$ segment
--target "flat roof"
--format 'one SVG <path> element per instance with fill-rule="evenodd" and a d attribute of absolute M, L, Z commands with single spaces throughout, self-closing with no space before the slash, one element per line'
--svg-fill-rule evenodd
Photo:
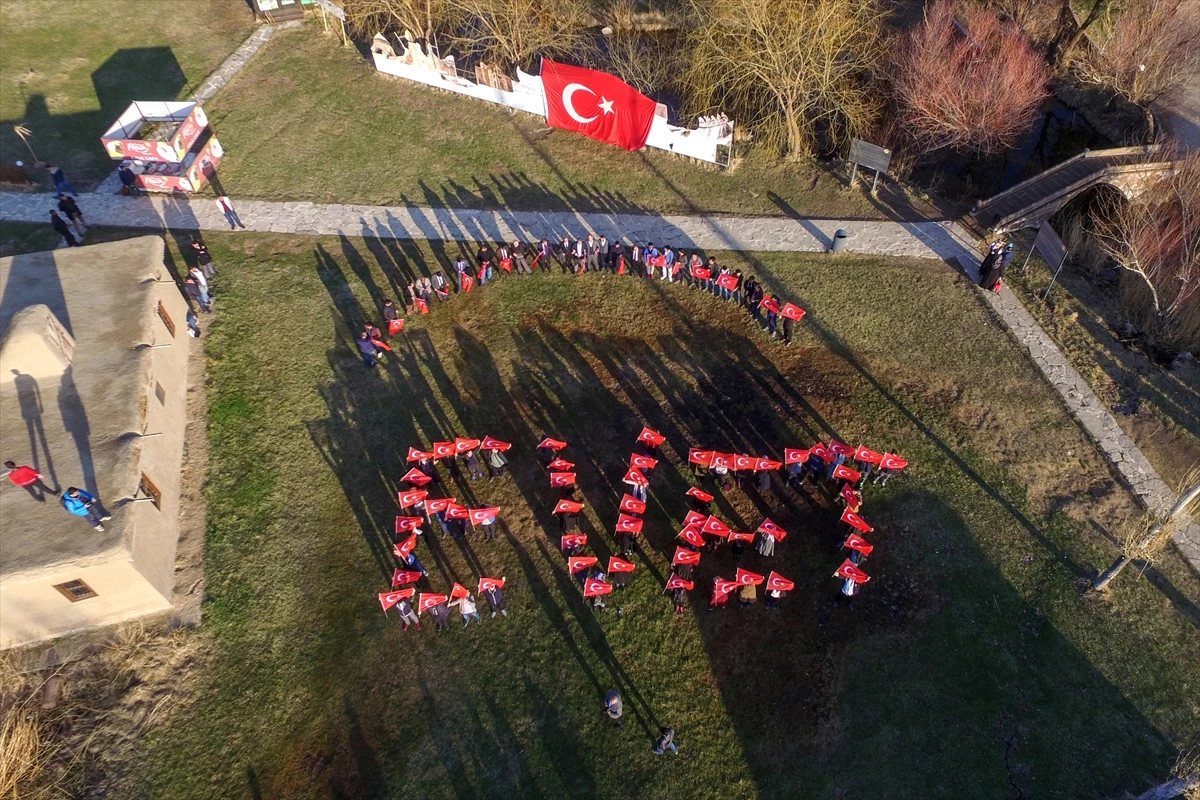
<path fill-rule="evenodd" d="M 132 434 L 141 432 L 150 373 L 151 346 L 169 339 L 157 313 L 158 281 L 172 280 L 163 264 L 164 242 L 160 236 L 144 236 L 122 241 L 0 258 L 0 348 L 16 314 L 32 305 L 46 305 L 75 339 L 76 348 L 71 367 L 60 376 L 36 377 L 6 368 L 0 376 L 0 459 L 33 466 L 45 475 L 48 486 L 61 490 L 72 485 L 96 495 L 113 516 L 104 533 L 94 532 L 85 520 L 68 514 L 54 495 L 40 503 L 6 479 L 0 482 L 0 579 L 25 578 L 69 565 L 79 566 L 129 558 L 132 530 L 117 501 L 132 496 L 138 487 L 140 440 Z"/>

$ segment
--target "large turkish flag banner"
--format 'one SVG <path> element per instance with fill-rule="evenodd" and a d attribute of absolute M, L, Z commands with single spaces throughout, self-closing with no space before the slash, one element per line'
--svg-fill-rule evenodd
<path fill-rule="evenodd" d="M 548 59 L 543 59 L 541 72 L 547 105 L 547 122 L 549 126 L 572 131 L 633 151 L 641 149 L 648 139 L 657 104 L 616 77 L 603 72 L 556 63 Z"/>

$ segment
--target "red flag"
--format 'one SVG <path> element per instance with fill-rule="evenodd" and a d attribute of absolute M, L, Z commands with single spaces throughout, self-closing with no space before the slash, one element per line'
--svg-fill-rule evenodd
<path fill-rule="evenodd" d="M 419 597 L 418 608 L 418 612 L 427 612 L 440 603 L 445 603 L 449 599 L 446 595 L 427 593 L 421 593 Z"/>
<path fill-rule="evenodd" d="M 413 533 L 408 538 L 401 542 L 396 544 L 394 548 L 394 553 L 402 560 L 407 559 L 408 555 L 414 550 L 417 544 L 417 534 Z"/>
<path fill-rule="evenodd" d="M 868 463 L 877 464 L 883 459 L 883 454 L 878 453 L 860 445 L 855 450 L 852 458 L 861 463 Z"/>
<path fill-rule="evenodd" d="M 713 599 L 715 600 L 720 597 L 727 595 L 738 589 L 741 584 L 735 581 L 727 581 L 718 577 L 714 580 L 713 591 Z"/>
<path fill-rule="evenodd" d="M 695 279 L 707 281 L 711 279 L 712 274 L 712 270 L 706 267 L 697 265 L 692 267 L 692 274 Z"/>
<path fill-rule="evenodd" d="M 870 580 L 870 576 L 857 567 L 850 559 L 846 559 L 833 575 L 836 577 L 847 578 L 859 584 L 864 584 Z"/>
<path fill-rule="evenodd" d="M 543 58 L 541 73 L 547 108 L 547 122 L 549 126 L 572 131 L 633 151 L 641 149 L 648 139 L 656 110 L 656 103 L 616 77 L 603 72 L 562 64 Z"/>
<path fill-rule="evenodd" d="M 714 498 L 712 495 L 705 492 L 696 487 L 691 487 L 685 494 L 688 496 L 693 497 L 704 503 L 710 503 Z"/>
<path fill-rule="evenodd" d="M 894 454 L 889 453 L 882 456 L 879 465 L 881 469 L 890 470 L 901 470 L 908 466 L 908 461 Z"/>
<path fill-rule="evenodd" d="M 439 459 L 449 457 L 455 455 L 455 446 L 453 442 L 435 442 L 433 445 L 433 453 L 435 458 Z"/>
<path fill-rule="evenodd" d="M 734 470 L 748 470 L 753 468 L 756 460 L 755 457 L 744 455 L 734 455 L 732 458 Z"/>
<path fill-rule="evenodd" d="M 479 439 L 475 439 L 460 437 L 455 439 L 454 445 L 455 453 L 460 454 L 479 447 L 481 443 Z"/>
<path fill-rule="evenodd" d="M 587 545 L 587 534 L 578 533 L 580 534 L 566 534 L 561 537 L 560 545 L 563 550 L 571 549 L 577 546 Z"/>
<path fill-rule="evenodd" d="M 568 558 L 568 565 L 570 573 L 574 573 L 592 566 L 597 563 L 598 559 L 594 556 L 577 556 Z"/>
<path fill-rule="evenodd" d="M 635 454 L 631 454 L 629 468 L 644 469 L 653 469 L 659 461 L 657 459 L 642 455 Z"/>
<path fill-rule="evenodd" d="M 768 518 L 763 521 L 756 532 L 766 533 L 770 533 L 778 542 L 782 542 L 789 534 Z"/>
<path fill-rule="evenodd" d="M 625 263 L 625 259 L 623 255 L 618 257 L 618 266 L 617 275 L 624 275 L 626 272 Z"/>
<path fill-rule="evenodd" d="M 841 497 L 852 511 L 857 511 L 862 499 L 860 494 L 853 489 L 849 484 L 844 484 L 840 493 Z"/>
<path fill-rule="evenodd" d="M 694 586 L 693 582 L 683 580 L 679 575 L 672 575 L 665 586 L 664 591 L 670 591 L 681 588 L 687 591 L 691 591 Z"/>
<path fill-rule="evenodd" d="M 623 532 L 640 533 L 643 526 L 643 519 L 620 513 L 615 529 L 618 533 Z"/>
<path fill-rule="evenodd" d="M 377 595 L 385 613 L 388 610 L 401 600 L 413 596 L 415 589 L 409 588 L 396 591 L 381 593 Z"/>
<path fill-rule="evenodd" d="M 644 475 L 639 470 L 631 468 L 622 479 L 624 483 L 629 483 L 633 485 L 639 485 L 644 486 L 648 485 L 648 481 Z"/>
<path fill-rule="evenodd" d="M 408 453 L 407 461 L 411 463 L 416 461 L 435 458 L 433 453 L 432 453 L 419 450 L 411 446 Z"/>
<path fill-rule="evenodd" d="M 637 566 L 633 563 L 614 556 L 609 559 L 608 568 L 608 573 L 621 572 L 633 572 Z"/>
<path fill-rule="evenodd" d="M 697 547 L 703 547 L 705 543 L 703 536 L 696 527 L 684 527 L 676 537 L 681 538 L 690 544 Z"/>
<path fill-rule="evenodd" d="M 425 520 L 420 516 L 397 516 L 395 520 L 395 533 L 400 534 L 412 531 L 420 527 Z"/>
<path fill-rule="evenodd" d="M 498 589 L 502 588 L 506 581 L 504 578 L 498 579 L 485 577 L 481 577 L 479 583 L 478 591 L 481 593 L 493 588 Z"/>
<path fill-rule="evenodd" d="M 795 321 L 801 321 L 807 311 L 790 302 L 786 302 L 781 311 L 781 316 L 792 319 Z"/>
<path fill-rule="evenodd" d="M 720 287 L 732 291 L 738 289 L 738 280 L 736 276 L 732 274 L 726 274 L 718 277 L 716 284 Z"/>
<path fill-rule="evenodd" d="M 645 426 L 637 437 L 637 441 L 645 443 L 655 448 L 665 442 L 665 436 Z"/>
<path fill-rule="evenodd" d="M 589 597 L 608 594 L 613 591 L 613 586 L 603 581 L 595 579 L 588 579 L 584 585 L 584 596 Z"/>
<path fill-rule="evenodd" d="M 417 468 L 411 468 L 400 480 L 419 486 L 422 486 L 432 481 L 432 479 Z"/>
<path fill-rule="evenodd" d="M 763 575 L 740 568 L 737 568 L 735 576 L 735 581 L 741 585 L 751 584 L 758 585 L 764 582 L 765 579 Z"/>
<path fill-rule="evenodd" d="M 773 297 L 765 297 L 760 305 L 766 310 L 777 314 L 781 311 L 779 301 Z"/>
<path fill-rule="evenodd" d="M 635 498 L 628 494 L 624 494 L 620 502 L 619 510 L 623 512 L 640 514 L 645 512 L 646 504 L 642 501 Z"/>
<path fill-rule="evenodd" d="M 689 511 L 682 522 L 685 527 L 695 527 L 698 529 L 703 526 L 707 518 L 707 516 L 694 511 Z"/>
<path fill-rule="evenodd" d="M 392 580 L 392 587 L 399 586 L 410 583 L 414 583 L 420 580 L 422 574 L 418 571 L 412 571 L 397 569 L 394 572 Z"/>
<path fill-rule="evenodd" d="M 398 502 L 401 508 L 406 508 L 416 504 L 428 496 L 428 492 L 424 490 L 410 490 L 398 493 Z"/>
<path fill-rule="evenodd" d="M 734 456 L 714 451 L 712 461 L 712 466 L 715 468 L 720 467 L 729 468 L 733 460 Z"/>
<path fill-rule="evenodd" d="M 547 465 L 548 469 L 561 472 L 569 472 L 574 467 L 574 463 L 565 460 L 561 458 L 556 458 Z"/>
<path fill-rule="evenodd" d="M 553 487 L 566 487 L 574 484 L 576 479 L 576 474 L 569 472 L 550 472 L 550 485 Z"/>
<path fill-rule="evenodd" d="M 499 266 L 504 270 L 509 273 L 511 273 L 512 267 L 512 258 L 499 259 Z"/>
<path fill-rule="evenodd" d="M 711 514 L 707 518 L 701 529 L 703 533 L 726 537 L 730 532 L 729 526 Z"/>
<path fill-rule="evenodd" d="M 682 547 L 678 547 L 673 557 L 672 565 L 683 564 L 687 564 L 698 565 L 700 561 L 700 552 L 692 551 Z"/>
<path fill-rule="evenodd" d="M 403 319 L 393 319 L 388 321 L 388 335 L 395 335 L 401 331 L 405 323 Z"/>
<path fill-rule="evenodd" d="M 392 348 L 380 339 L 372 337 L 371 342 L 377 347 L 387 352 L 393 352 Z"/>
<path fill-rule="evenodd" d="M 472 509 L 469 512 L 469 519 L 474 524 L 484 524 L 487 520 L 496 518 L 500 510 L 500 507 L 484 507 L 486 508 Z"/>
<path fill-rule="evenodd" d="M 829 449 L 838 455 L 843 455 L 850 456 L 853 452 L 853 448 L 835 439 L 831 438 L 828 445 Z"/>
<path fill-rule="evenodd" d="M 540 448 L 548 448 L 555 451 L 563 449 L 567 446 L 567 442 L 553 439 L 548 437 L 541 442 L 537 447 Z"/>
<path fill-rule="evenodd" d="M 815 453 L 825 461 L 833 461 L 834 455 L 822 442 L 816 442 L 810 449 L 810 453 Z"/>
<path fill-rule="evenodd" d="M 782 462 L 774 461 L 764 457 L 756 458 L 753 468 L 756 471 L 764 471 L 777 470 L 782 466 Z"/>
<path fill-rule="evenodd" d="M 807 460 L 810 451 L 805 449 L 785 448 L 785 464 L 803 463 Z"/>
<path fill-rule="evenodd" d="M 557 514 L 562 513 L 576 513 L 582 510 L 585 504 L 573 501 L 564 498 L 558 501 L 553 513 Z"/>
<path fill-rule="evenodd" d="M 501 441 L 490 436 L 485 436 L 481 444 L 481 449 L 486 450 L 493 450 L 506 451 L 510 449 L 512 445 L 509 443 Z"/>
<path fill-rule="evenodd" d="M 441 498 L 439 499 L 430 499 L 426 501 L 426 510 L 430 515 L 447 509 L 456 502 L 456 498 Z"/>
<path fill-rule="evenodd" d="M 715 455 L 715 451 L 706 451 L 693 448 L 689 450 L 689 462 L 702 466 L 707 467 L 711 466 Z"/>
<path fill-rule="evenodd" d="M 766 587 L 768 590 L 781 591 L 792 591 L 794 588 L 794 582 L 783 577 L 776 572 L 771 571 L 767 577 L 766 582 Z"/>
<path fill-rule="evenodd" d="M 451 598 L 465 598 L 470 595 L 469 591 L 464 587 L 458 583 L 454 583 L 451 590 L 450 595 Z"/>
<path fill-rule="evenodd" d="M 857 482 L 861 477 L 861 473 L 843 464 L 835 467 L 832 474 L 833 479 L 844 480 L 853 483 Z"/>
<path fill-rule="evenodd" d="M 652 256 L 647 259 L 651 266 L 658 267 L 664 267 L 666 263 L 665 255 L 661 255 L 657 256 Z"/>
<path fill-rule="evenodd" d="M 429 307 L 427 301 L 422 298 L 416 298 L 415 301 L 416 308 L 424 315 L 429 313 Z"/>
<path fill-rule="evenodd" d="M 874 549 L 873 545 L 871 545 L 864 539 L 857 534 L 851 533 L 843 543 L 842 547 L 858 551 L 864 556 L 869 556 Z"/>
<path fill-rule="evenodd" d="M 730 542 L 738 541 L 753 542 L 756 533 L 748 532 L 731 532 L 727 535 Z"/>
<path fill-rule="evenodd" d="M 843 513 L 840 520 L 848 524 L 853 528 L 865 534 L 874 530 L 861 516 L 847 508 Z"/>
<path fill-rule="evenodd" d="M 462 276 L 462 283 L 461 283 L 463 291 L 469 293 L 473 287 L 475 278 L 463 271 Z"/>
<path fill-rule="evenodd" d="M 469 509 L 456 503 L 452 503 L 446 508 L 445 515 L 445 519 L 467 519 L 470 517 L 470 513 Z"/>

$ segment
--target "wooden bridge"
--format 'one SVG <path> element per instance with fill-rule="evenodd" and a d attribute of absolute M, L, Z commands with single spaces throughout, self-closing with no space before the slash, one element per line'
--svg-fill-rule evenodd
<path fill-rule="evenodd" d="M 1128 147 L 1084 152 L 976 205 L 970 215 L 985 232 L 996 235 L 1019 229 L 1036 226 L 1054 214 L 1072 200 L 1097 185 L 1108 184 L 1132 199 L 1143 189 L 1148 179 L 1157 178 L 1172 168 L 1172 161 L 1158 159 L 1159 145 L 1146 147 Z"/>

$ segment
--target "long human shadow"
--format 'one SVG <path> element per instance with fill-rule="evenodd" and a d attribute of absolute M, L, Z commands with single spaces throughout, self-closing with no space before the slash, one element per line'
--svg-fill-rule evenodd
<path fill-rule="evenodd" d="M 90 438 L 91 431 L 87 411 L 82 402 L 73 377 L 73 366 L 68 366 L 62 376 L 57 395 L 60 415 L 64 426 L 73 439 L 80 462 L 80 469 L 87 492 L 103 501 L 98 488 Z"/>
<path fill-rule="evenodd" d="M 44 408 L 38 382 L 34 376 L 12 369 L 13 381 L 22 418 L 26 426 L 29 442 L 29 451 L 31 455 L 31 465 L 37 470 L 50 476 L 58 489 L 59 483 L 54 472 L 53 458 L 49 445 L 43 421 Z"/>

